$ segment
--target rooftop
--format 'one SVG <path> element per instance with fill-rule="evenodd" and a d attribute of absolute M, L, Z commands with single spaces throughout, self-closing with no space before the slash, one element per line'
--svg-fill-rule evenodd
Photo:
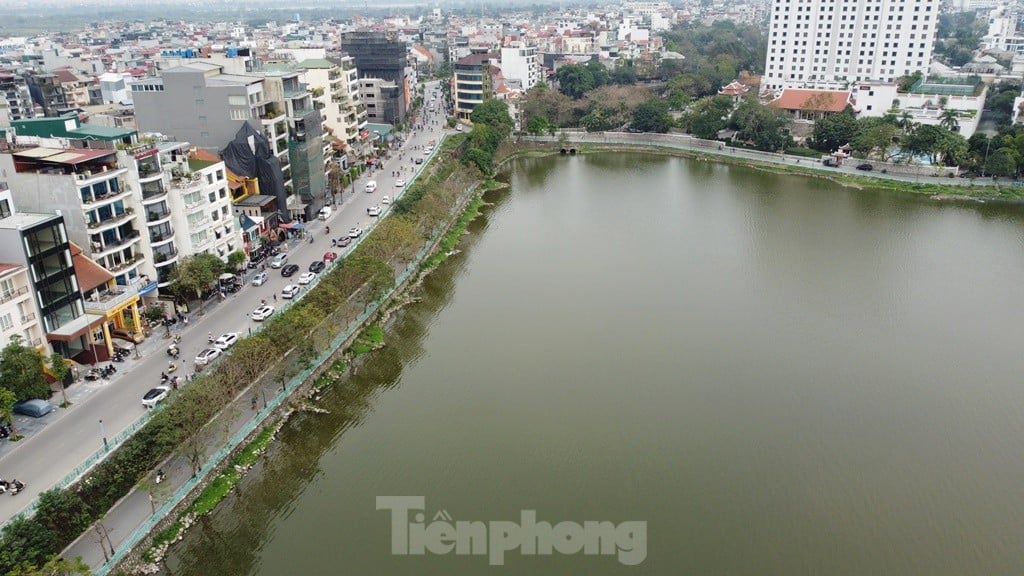
<path fill-rule="evenodd" d="M 75 165 L 95 159 L 113 155 L 115 154 L 115 150 L 89 149 L 64 149 L 39 147 L 29 149 L 16 152 L 12 155 L 23 158 L 28 158 L 50 162 L 69 165 Z"/>
<path fill-rule="evenodd" d="M 816 112 L 841 112 L 850 103 L 851 91 L 833 91 L 785 88 L 779 96 L 770 103 L 771 106 L 785 110 L 802 110 Z"/>
<path fill-rule="evenodd" d="M 329 69 L 337 67 L 337 65 L 325 59 L 307 59 L 298 63 L 298 67 L 305 69 Z"/>
<path fill-rule="evenodd" d="M 5 229 L 24 230 L 53 219 L 59 218 L 58 214 L 44 214 L 19 212 L 0 220 L 0 229 Z"/>

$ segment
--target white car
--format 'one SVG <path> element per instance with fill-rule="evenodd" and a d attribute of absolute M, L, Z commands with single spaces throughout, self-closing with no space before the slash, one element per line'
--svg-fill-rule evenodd
<path fill-rule="evenodd" d="M 365 192 L 370 193 L 374 192 L 377 188 L 377 182 L 374 180 L 369 180 L 365 186 Z"/>
<path fill-rule="evenodd" d="M 424 149 L 425 153 L 429 153 L 433 151 L 433 145 L 427 145 Z"/>
<path fill-rule="evenodd" d="M 457 124 L 455 128 L 457 132 L 462 132 L 463 130 L 463 128 L 461 124 Z"/>
<path fill-rule="evenodd" d="M 170 392 L 171 388 L 167 386 L 159 386 L 151 389 L 143 396 L 142 403 L 145 408 L 153 409 L 158 403 L 167 398 Z"/>
<path fill-rule="evenodd" d="M 239 337 L 239 333 L 229 332 L 222 335 L 215 340 L 212 345 L 222 351 L 226 350 L 238 341 Z"/>
<path fill-rule="evenodd" d="M 373 206 L 367 209 L 367 214 L 372 217 L 378 217 L 382 212 L 381 206 L 377 205 L 378 206 Z"/>
<path fill-rule="evenodd" d="M 348 236 L 353 239 L 359 238 L 362 235 L 363 231 L 361 228 L 355 227 L 350 229 Z"/>
<path fill-rule="evenodd" d="M 221 349 L 217 348 L 209 348 L 203 350 L 196 356 L 195 361 L 196 365 L 201 366 L 209 363 L 221 355 Z"/>
<path fill-rule="evenodd" d="M 268 318 L 273 314 L 275 310 L 273 306 L 267 305 L 263 305 L 254 310 L 251 314 L 252 320 L 257 321 L 262 321 Z"/>
<path fill-rule="evenodd" d="M 252 286 L 261 286 L 266 282 L 268 278 L 268 274 L 265 272 L 258 272 L 252 280 Z"/>
<path fill-rule="evenodd" d="M 388 205 L 392 202 L 389 196 L 383 196 L 381 199 L 381 204 L 384 205 Z"/>
<path fill-rule="evenodd" d="M 402 188 L 406 186 L 406 181 L 403 179 L 399 179 L 395 181 L 395 187 Z"/>
<path fill-rule="evenodd" d="M 301 289 L 299 286 L 295 285 L 289 284 L 282 289 L 282 297 L 285 299 L 292 299 L 298 294 Z"/>
<path fill-rule="evenodd" d="M 302 274 L 298 277 L 297 281 L 299 285 L 306 285 L 312 282 L 316 278 L 316 274 L 312 272 L 307 272 Z"/>

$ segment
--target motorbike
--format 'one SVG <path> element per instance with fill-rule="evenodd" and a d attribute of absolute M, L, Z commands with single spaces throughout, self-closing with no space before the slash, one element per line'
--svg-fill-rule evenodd
<path fill-rule="evenodd" d="M 5 439 L 9 437 L 10 435 L 10 429 L 8 425 L 4 424 L 5 425 L 0 425 L 0 439 Z"/>
<path fill-rule="evenodd" d="M 160 469 L 159 468 L 155 477 L 155 484 L 159 484 L 164 480 L 165 476 L 164 472 Z"/>
<path fill-rule="evenodd" d="M 93 381 L 101 379 L 103 377 L 103 373 L 101 369 L 97 368 L 91 368 L 84 374 L 84 378 L 88 381 Z"/>
<path fill-rule="evenodd" d="M 180 352 L 178 348 L 176 346 L 172 345 L 167 348 L 167 354 L 175 359 L 179 357 Z"/>
<path fill-rule="evenodd" d="M 12 496 L 16 495 L 25 489 L 26 485 L 16 479 L 6 484 L 7 491 L 11 492 Z"/>
<path fill-rule="evenodd" d="M 167 373 L 172 373 L 176 371 L 177 369 L 177 364 L 173 362 L 169 362 Z"/>
<path fill-rule="evenodd" d="M 111 364 L 110 364 L 105 367 L 100 369 L 100 374 L 104 377 L 109 377 L 117 372 L 116 368 Z"/>

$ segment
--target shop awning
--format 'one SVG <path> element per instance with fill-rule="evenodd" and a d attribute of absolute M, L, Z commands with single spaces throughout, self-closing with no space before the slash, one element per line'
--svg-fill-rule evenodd
<path fill-rule="evenodd" d="M 303 229 L 304 227 L 302 223 L 298 222 L 291 222 L 289 223 L 283 223 L 279 224 L 279 228 L 292 229 Z"/>

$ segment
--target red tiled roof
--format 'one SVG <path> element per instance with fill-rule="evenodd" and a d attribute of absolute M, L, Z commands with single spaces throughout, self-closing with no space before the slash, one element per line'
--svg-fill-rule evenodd
<path fill-rule="evenodd" d="M 220 162 L 221 158 L 217 155 L 213 153 L 203 149 L 197 149 L 191 154 L 191 158 L 198 160 L 209 162 Z"/>
<path fill-rule="evenodd" d="M 722 88 L 718 93 L 722 95 L 736 96 L 744 94 L 749 91 L 750 87 L 743 84 L 737 81 L 733 81 L 728 85 Z"/>
<path fill-rule="evenodd" d="M 833 91 L 798 89 L 788 89 L 784 89 L 779 97 L 772 101 L 769 105 L 786 110 L 804 110 L 816 112 L 841 112 L 850 102 L 852 94 L 848 91 Z"/>
<path fill-rule="evenodd" d="M 0 263 L 0 276 L 9 271 L 16 270 L 23 267 L 22 265 L 16 264 Z"/>
<path fill-rule="evenodd" d="M 80 291 L 84 293 L 108 282 L 115 277 L 111 273 L 84 255 L 82 248 L 73 243 L 68 243 L 70 244 L 75 271 L 78 281 Z"/>

